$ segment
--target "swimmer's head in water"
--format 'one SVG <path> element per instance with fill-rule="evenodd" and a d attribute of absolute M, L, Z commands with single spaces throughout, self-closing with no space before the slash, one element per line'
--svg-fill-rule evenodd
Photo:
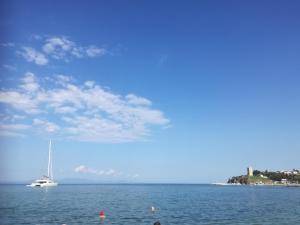
<path fill-rule="evenodd" d="M 155 225 L 160 225 L 162 224 L 158 221 L 153 224 Z"/>

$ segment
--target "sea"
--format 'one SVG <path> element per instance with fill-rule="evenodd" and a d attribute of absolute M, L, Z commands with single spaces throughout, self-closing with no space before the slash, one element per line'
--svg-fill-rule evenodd
<path fill-rule="evenodd" d="M 300 187 L 237 186 L 226 186 L 186 184 L 104 184 L 102 185 L 61 185 L 49 189 L 27 187 L 23 185 L 0 185 L 0 224 L 7 225 L 31 224 L 40 225 L 68 225 L 83 224 L 87 225 L 96 224 L 109 225 L 113 224 L 124 225 L 153 225 L 155 221 L 160 221 L 161 225 L 259 225 L 300 225 Z M 99 219 L 99 213 L 102 209 L 106 215 L 106 219 Z M 155 209 L 154 213 L 149 209 L 153 206 Z"/>

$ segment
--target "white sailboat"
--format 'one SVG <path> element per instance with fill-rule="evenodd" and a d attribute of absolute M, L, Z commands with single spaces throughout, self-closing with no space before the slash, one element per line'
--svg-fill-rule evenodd
<path fill-rule="evenodd" d="M 52 158 L 52 144 L 50 139 L 49 145 L 49 149 L 48 164 L 48 172 L 47 176 L 44 176 L 40 179 L 35 180 L 32 184 L 25 186 L 36 187 L 53 187 L 58 185 L 53 179 L 53 175 Z"/>

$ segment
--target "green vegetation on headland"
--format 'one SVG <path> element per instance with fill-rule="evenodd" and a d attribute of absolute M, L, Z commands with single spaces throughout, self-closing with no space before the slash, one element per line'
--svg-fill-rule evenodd
<path fill-rule="evenodd" d="M 229 179 L 227 183 L 232 184 L 253 184 L 260 185 L 258 184 L 273 185 L 300 185 L 300 171 L 295 169 L 291 171 L 278 171 L 274 172 L 270 171 L 264 171 L 254 170 L 252 174 L 237 176 L 235 176 Z"/>

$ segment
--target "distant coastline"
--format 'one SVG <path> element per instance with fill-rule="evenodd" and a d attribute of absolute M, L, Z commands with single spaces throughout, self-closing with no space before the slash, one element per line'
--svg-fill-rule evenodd
<path fill-rule="evenodd" d="M 300 187 L 300 171 L 296 169 L 290 170 L 275 171 L 271 171 L 265 170 L 266 171 L 253 170 L 253 168 L 248 166 L 247 171 L 247 175 L 234 176 L 228 179 L 227 183 L 226 183 L 222 185 L 254 185 L 275 186 Z"/>
<path fill-rule="evenodd" d="M 232 183 L 212 183 L 212 185 L 223 186 L 267 186 L 274 187 L 272 186 L 285 187 L 300 187 L 300 184 L 278 184 L 280 183 L 276 184 L 275 183 L 273 184 L 248 184 Z"/>

